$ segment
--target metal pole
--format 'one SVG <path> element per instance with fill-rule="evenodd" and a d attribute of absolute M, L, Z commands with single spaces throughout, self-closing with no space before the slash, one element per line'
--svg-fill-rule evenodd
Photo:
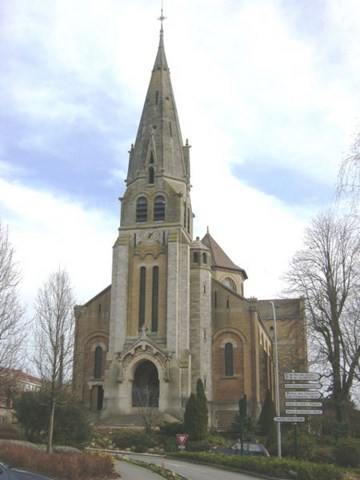
<path fill-rule="evenodd" d="M 274 336 L 275 358 L 275 393 L 276 409 L 276 413 L 279 418 L 280 415 L 280 402 L 279 379 L 279 372 L 278 349 L 277 326 L 276 314 L 274 302 L 271 301 L 273 317 L 274 327 Z M 277 453 L 279 459 L 282 455 L 281 448 L 281 422 L 276 422 L 277 438 Z"/>

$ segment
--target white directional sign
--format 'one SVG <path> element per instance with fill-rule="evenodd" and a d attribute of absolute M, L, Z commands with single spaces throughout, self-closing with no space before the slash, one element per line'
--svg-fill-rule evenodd
<path fill-rule="evenodd" d="M 286 414 L 293 415 L 320 415 L 323 413 L 322 410 L 310 410 L 304 409 L 286 409 L 285 412 Z"/>
<path fill-rule="evenodd" d="M 305 421 L 305 417 L 293 416 L 295 417 L 275 417 L 274 420 L 276 422 L 290 422 L 294 423 L 303 422 Z"/>
<path fill-rule="evenodd" d="M 289 373 L 284 373 L 284 380 L 291 381 L 315 381 L 319 380 L 321 376 L 319 373 L 313 372 L 291 372 Z"/>
<path fill-rule="evenodd" d="M 321 407 L 323 406 L 322 402 L 301 401 L 300 401 L 286 401 L 285 404 L 286 407 Z"/>
<path fill-rule="evenodd" d="M 285 394 L 285 398 L 288 399 L 320 399 L 322 396 L 321 392 L 317 391 L 313 391 L 309 390 L 310 391 L 286 391 Z"/>
<path fill-rule="evenodd" d="M 300 384 L 295 383 L 291 384 L 285 384 L 285 388 L 290 389 L 319 389 L 321 388 L 321 384 L 319 383 L 314 383 Z"/>

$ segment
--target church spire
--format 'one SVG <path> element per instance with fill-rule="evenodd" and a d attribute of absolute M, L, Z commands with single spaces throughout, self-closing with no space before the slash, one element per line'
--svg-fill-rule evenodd
<path fill-rule="evenodd" d="M 163 22 L 165 18 L 162 9 L 160 19 L 161 24 L 159 44 L 141 117 L 135 143 L 132 147 L 130 153 L 127 182 L 128 186 L 135 181 L 147 175 L 150 162 L 155 173 L 155 179 L 159 177 L 183 181 L 189 184 L 189 145 L 183 145 L 179 121 L 164 46 L 164 35 Z"/>

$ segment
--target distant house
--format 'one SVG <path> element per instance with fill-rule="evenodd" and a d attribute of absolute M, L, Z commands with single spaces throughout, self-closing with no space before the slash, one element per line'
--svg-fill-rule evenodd
<path fill-rule="evenodd" d="M 13 400 L 19 395 L 24 392 L 31 391 L 37 391 L 41 388 L 42 380 L 17 369 L 0 368 L 0 423 L 12 422 L 13 418 Z"/>

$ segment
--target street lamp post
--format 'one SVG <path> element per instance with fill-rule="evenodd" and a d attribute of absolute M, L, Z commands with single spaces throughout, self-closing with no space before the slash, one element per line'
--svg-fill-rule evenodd
<path fill-rule="evenodd" d="M 274 336 L 275 358 L 275 391 L 276 413 L 277 417 L 281 416 L 280 415 L 280 402 L 279 379 L 279 369 L 278 348 L 277 325 L 275 307 L 274 303 L 275 302 L 271 301 L 273 317 L 274 327 Z M 281 448 L 281 422 L 277 421 L 276 423 L 277 437 L 277 453 L 279 459 L 282 455 Z"/>

